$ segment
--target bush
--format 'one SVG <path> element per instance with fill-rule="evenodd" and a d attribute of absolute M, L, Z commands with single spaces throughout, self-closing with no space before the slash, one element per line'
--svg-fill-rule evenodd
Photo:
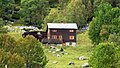
<path fill-rule="evenodd" d="M 115 46 L 115 44 L 111 43 L 100 43 L 95 49 L 93 52 L 92 56 L 90 58 L 89 62 L 91 67 L 94 68 L 119 68 L 118 63 L 119 59 L 117 54 L 117 50 Z"/>
<path fill-rule="evenodd" d="M 9 52 L 5 52 L 3 49 L 0 49 L 0 68 L 5 68 L 5 66 L 6 64 L 8 68 L 25 68 L 24 62 L 25 64 L 24 58 L 19 55 L 15 53 L 13 54 Z"/>
<path fill-rule="evenodd" d="M 26 38 L 22 38 L 17 41 L 17 42 L 19 46 L 17 47 L 19 48 L 15 50 L 19 52 L 18 53 L 24 57 L 26 62 L 26 67 L 29 68 L 35 68 L 36 66 L 39 67 L 44 68 L 47 62 L 48 62 L 43 50 L 42 45 L 37 39 L 32 36 L 29 36 L 29 34 Z"/>
<path fill-rule="evenodd" d="M 108 40 L 109 42 L 113 42 L 118 45 L 120 46 L 120 36 L 116 34 L 110 34 Z"/>
<path fill-rule="evenodd" d="M 15 46 L 15 42 L 16 42 L 14 38 L 7 34 L 0 34 L 0 48 L 3 49 L 8 52 L 9 51 L 13 51 L 13 50 Z"/>

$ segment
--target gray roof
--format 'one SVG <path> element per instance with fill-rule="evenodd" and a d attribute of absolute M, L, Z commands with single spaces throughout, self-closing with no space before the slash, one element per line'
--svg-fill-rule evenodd
<path fill-rule="evenodd" d="M 77 24 L 75 23 L 47 23 L 49 29 L 56 29 L 54 28 L 61 29 L 77 29 Z"/>

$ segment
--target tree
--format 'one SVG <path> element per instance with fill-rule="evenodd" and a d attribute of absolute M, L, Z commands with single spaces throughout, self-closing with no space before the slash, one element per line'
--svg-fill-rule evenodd
<path fill-rule="evenodd" d="M 0 10 L 1 8 L 0 13 L 0 18 L 2 18 L 3 19 L 5 24 L 10 22 L 14 22 L 18 20 L 20 18 L 19 15 L 20 17 L 19 12 L 20 6 L 19 2 L 20 4 L 19 0 L 15 1 L 17 0 L 1 0 L 0 3 L 0 7 L 1 5 Z"/>
<path fill-rule="evenodd" d="M 24 57 L 21 57 L 20 54 L 16 53 L 17 52 L 13 50 L 16 48 L 16 42 L 14 38 L 7 34 L 0 34 L 0 56 L 1 54 L 0 60 L 1 64 L 0 62 L 0 67 L 3 68 L 4 68 L 6 64 L 8 68 L 20 68 L 18 67 L 22 68 L 25 67 L 24 63 L 25 65 Z"/>
<path fill-rule="evenodd" d="M 86 12 L 85 14 L 86 14 L 87 23 L 88 23 L 92 20 L 94 12 L 93 14 L 93 6 L 92 1 L 89 0 L 85 6 L 87 7 L 85 8 Z"/>
<path fill-rule="evenodd" d="M 64 12 L 65 16 L 64 14 L 65 18 L 65 22 L 76 23 L 77 23 L 79 29 L 81 26 L 81 25 L 86 24 L 86 20 L 85 16 L 86 18 L 85 13 L 85 5 L 81 3 L 83 2 L 80 0 L 71 0 L 71 1 L 66 7 L 64 11 L 65 13 Z"/>
<path fill-rule="evenodd" d="M 48 0 L 49 2 L 50 8 L 57 8 L 62 9 L 67 5 L 70 0 Z"/>
<path fill-rule="evenodd" d="M 96 8 L 99 4 L 107 2 L 109 3 L 114 7 L 119 7 L 118 3 L 119 4 L 120 4 L 120 0 L 96 0 L 94 1 L 94 5 Z"/>
<path fill-rule="evenodd" d="M 24 58 L 19 55 L 15 53 L 13 55 L 11 52 L 7 52 L 2 49 L 0 49 L 0 66 L 1 68 L 5 68 L 6 65 L 8 68 L 25 68 L 24 62 L 25 64 Z"/>
<path fill-rule="evenodd" d="M 88 32 L 89 36 L 89 37 L 95 45 L 101 43 L 99 42 L 104 42 L 108 41 L 109 36 L 110 34 L 114 34 L 114 33 L 120 36 L 120 32 L 119 27 L 120 29 L 120 22 L 119 24 L 120 20 L 119 18 L 120 14 L 120 9 L 118 8 L 112 8 L 112 6 L 108 3 L 102 3 L 104 4 L 100 4 L 96 10 L 94 14 L 95 16 L 91 22 L 90 23 Z"/>
<path fill-rule="evenodd" d="M 50 13 L 45 17 L 44 22 L 44 23 L 48 23 L 48 22 L 52 23 L 57 16 L 59 12 L 59 10 L 55 8 L 51 8 Z"/>
<path fill-rule="evenodd" d="M 45 19 L 44 20 L 44 21 L 49 22 L 56 22 L 54 23 L 58 22 L 58 23 L 62 21 L 68 23 L 77 23 L 79 29 L 80 28 L 85 26 L 87 22 L 86 23 L 87 18 L 84 17 L 86 17 L 85 6 L 82 2 L 81 0 L 70 0 L 70 2 L 68 1 L 67 3 L 69 4 L 65 4 L 67 5 L 63 8 L 57 8 L 51 9 L 50 14 L 49 12 L 48 17 L 47 15 Z"/>
<path fill-rule="evenodd" d="M 16 42 L 14 38 L 7 34 L 0 34 L 0 49 L 4 49 L 6 52 L 10 52 L 9 51 L 13 53 L 13 49 L 14 49 L 16 45 L 15 42 Z"/>
<path fill-rule="evenodd" d="M 116 45 L 112 43 L 100 43 L 95 49 L 93 52 L 92 56 L 90 58 L 89 62 L 91 67 L 94 68 L 119 68 L 119 64 L 118 63 L 119 59 L 117 53 Z"/>
<path fill-rule="evenodd" d="M 53 23 L 57 16 L 58 16 L 59 12 L 59 10 L 55 8 L 51 8 L 50 12 L 49 13 L 44 19 L 44 24 L 42 26 L 44 31 L 46 31 L 47 27 L 47 23 Z"/>
<path fill-rule="evenodd" d="M 22 38 L 16 42 L 18 42 L 18 47 L 16 48 L 16 52 L 20 54 L 20 56 L 21 54 L 23 58 L 24 56 L 25 60 L 26 68 L 35 68 L 36 66 L 39 67 L 44 68 L 47 62 L 48 62 L 43 50 L 42 45 L 37 39 L 32 36 L 27 36 L 26 38 Z"/>
<path fill-rule="evenodd" d="M 120 47 L 119 48 L 120 45 L 120 40 L 120 36 L 116 34 L 110 34 L 108 40 L 109 42 L 113 42 L 117 45 L 119 45 L 118 47 L 119 49 Z"/>
<path fill-rule="evenodd" d="M 26 68 L 37 68 L 39 67 L 44 68 L 47 62 L 48 62 L 43 50 L 42 45 L 37 39 L 32 36 L 27 36 L 26 38 L 22 38 L 20 39 L 16 42 L 14 38 L 9 35 L 5 34 L 1 34 L 0 37 L 0 56 L 1 54 L 0 59 L 0 67 L 2 67 L 2 68 L 6 65 L 10 68 L 22 68 L 22 67 L 24 68 L 26 63 Z"/>
<path fill-rule="evenodd" d="M 47 0 L 26 0 L 28 1 L 24 0 L 21 0 L 21 5 L 22 9 L 20 11 L 22 20 L 25 22 L 25 25 L 31 25 L 36 26 L 37 25 L 40 29 L 43 23 L 43 21 L 45 17 L 48 13 L 48 4 Z"/>
<path fill-rule="evenodd" d="M 5 25 L 3 20 L 4 19 L 0 18 L 0 33 L 7 33 L 8 32 L 7 28 L 4 27 L 4 25 Z"/>

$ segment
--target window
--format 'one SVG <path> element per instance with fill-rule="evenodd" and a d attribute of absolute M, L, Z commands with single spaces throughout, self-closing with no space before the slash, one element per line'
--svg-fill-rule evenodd
<path fill-rule="evenodd" d="M 74 30 L 69 30 L 69 32 L 74 32 Z"/>
<path fill-rule="evenodd" d="M 62 40 L 62 35 L 59 35 L 59 40 Z"/>
<path fill-rule="evenodd" d="M 56 35 L 52 35 L 52 39 L 57 39 L 57 36 Z"/>
<path fill-rule="evenodd" d="M 57 32 L 57 30 L 52 30 L 52 32 Z"/>
<path fill-rule="evenodd" d="M 74 36 L 69 36 L 70 41 L 71 40 L 74 40 Z"/>

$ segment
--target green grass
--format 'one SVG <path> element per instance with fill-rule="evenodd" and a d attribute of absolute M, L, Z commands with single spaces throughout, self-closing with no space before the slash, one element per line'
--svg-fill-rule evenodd
<path fill-rule="evenodd" d="M 90 52 L 92 45 L 90 39 L 89 40 L 88 36 L 86 31 L 85 33 L 77 34 L 77 46 L 75 47 L 70 47 L 72 46 L 68 47 L 69 46 L 63 47 L 63 50 L 64 49 L 67 54 L 68 52 L 68 55 L 63 55 L 60 57 L 55 56 L 50 52 L 48 52 L 49 46 L 45 46 L 43 47 L 48 60 L 49 60 L 49 61 L 46 66 L 45 68 L 81 68 L 81 65 L 87 62 L 88 62 L 89 57 L 91 52 Z M 22 33 L 10 32 L 12 33 L 7 33 L 9 34 L 15 38 L 16 40 L 22 37 L 21 34 Z M 78 60 L 79 55 L 80 56 L 84 56 L 88 59 L 86 60 Z M 68 65 L 72 60 L 75 64 L 76 65 Z M 55 61 L 59 62 L 57 64 L 53 64 L 54 60 Z M 60 46 L 55 47 L 58 48 L 62 48 Z"/>
<path fill-rule="evenodd" d="M 80 48 L 76 47 L 67 47 L 66 49 L 65 47 L 65 52 L 69 53 L 68 54 L 67 56 L 66 54 L 61 56 L 61 57 L 54 56 L 53 54 L 48 52 L 48 49 L 45 49 L 45 54 L 46 52 L 47 57 L 49 60 L 48 65 L 47 63 L 46 68 L 80 68 L 82 64 L 83 64 L 89 60 L 78 60 L 79 55 L 80 56 L 84 56 L 88 58 L 87 59 L 89 58 L 89 53 L 86 51 Z M 75 63 L 75 65 L 68 65 L 70 61 L 76 62 Z M 53 64 L 54 61 L 58 61 L 58 64 Z M 77 50 L 78 48 L 79 50 L 80 51 Z"/>
<path fill-rule="evenodd" d="M 69 47 L 67 46 L 62 48 L 65 50 L 66 53 L 67 51 L 68 55 L 63 55 L 60 57 L 55 56 L 50 52 L 48 52 L 48 47 L 44 47 L 45 49 L 45 53 L 49 61 L 46 66 L 45 68 L 81 68 L 81 65 L 87 62 L 88 62 L 89 57 L 91 52 L 90 53 L 92 45 L 90 39 L 89 41 L 87 33 L 80 33 L 82 34 L 78 34 L 77 37 L 77 46 L 75 47 Z M 80 56 L 84 56 L 88 59 L 86 60 L 78 60 L 79 55 Z M 76 64 L 74 65 L 69 65 L 69 61 L 70 63 L 72 61 Z M 59 62 L 57 64 L 53 64 L 54 60 L 55 61 Z M 60 48 L 58 45 L 57 48 Z"/>

